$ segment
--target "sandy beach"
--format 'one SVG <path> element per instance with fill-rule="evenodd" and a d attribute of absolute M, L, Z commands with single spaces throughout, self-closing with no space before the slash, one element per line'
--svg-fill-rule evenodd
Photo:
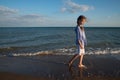
<path fill-rule="evenodd" d="M 1 57 L 0 60 L 0 80 L 81 80 L 79 79 L 86 80 L 120 80 L 120 60 L 117 59 L 111 56 L 107 55 L 86 55 L 83 62 L 87 67 L 87 69 L 85 69 L 81 68 L 81 69 L 77 67 L 78 60 L 76 60 L 76 61 L 70 69 L 67 64 L 68 60 L 73 56 L 65 55 L 41 55 L 39 56 L 34 56 L 28 57 L 30 56 L 24 57 L 21 56 L 17 57 Z"/>

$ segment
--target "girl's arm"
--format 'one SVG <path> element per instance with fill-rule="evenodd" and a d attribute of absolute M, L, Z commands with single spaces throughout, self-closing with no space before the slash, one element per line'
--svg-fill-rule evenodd
<path fill-rule="evenodd" d="M 82 41 L 79 40 L 80 48 L 83 49 L 83 46 Z"/>

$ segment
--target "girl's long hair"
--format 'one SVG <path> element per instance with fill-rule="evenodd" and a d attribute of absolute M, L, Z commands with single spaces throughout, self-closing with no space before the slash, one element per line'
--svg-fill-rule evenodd
<path fill-rule="evenodd" d="M 77 19 L 77 25 L 79 25 L 79 21 L 82 21 L 83 19 L 87 20 L 87 19 L 84 15 L 80 15 Z M 83 29 L 84 31 L 84 27 L 80 27 L 82 31 Z"/>

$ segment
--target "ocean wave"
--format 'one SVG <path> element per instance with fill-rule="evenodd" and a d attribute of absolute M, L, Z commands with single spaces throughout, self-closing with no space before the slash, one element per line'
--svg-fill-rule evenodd
<path fill-rule="evenodd" d="M 53 39 L 51 40 L 56 39 L 57 39 L 61 37 L 62 37 L 64 36 L 59 34 L 56 34 L 46 35 L 42 35 L 38 34 L 40 35 L 35 34 L 33 35 L 28 37 L 28 35 L 24 36 L 20 37 L 22 36 L 15 38 L 17 37 L 12 38 L 8 39 L 10 38 L 6 39 L 1 39 L 0 42 L 1 40 L 0 45 L 11 44 L 23 43 L 28 42 L 36 41 L 39 40 L 37 41 L 41 40 L 44 41 L 49 39 Z M 65 37 L 67 35 L 65 34 L 64 34 Z"/>
<path fill-rule="evenodd" d="M 0 56 L 33 56 L 46 55 L 75 55 L 73 54 L 77 52 L 77 51 L 75 47 L 71 48 L 66 48 L 51 50 L 42 51 L 34 52 L 29 53 L 31 52 L 27 53 L 15 53 L 5 54 L 1 54 Z M 116 54 L 120 54 L 120 48 L 107 48 L 103 49 L 99 48 L 87 48 L 85 54 L 89 55 L 93 55 L 96 54 L 94 55 L 98 54 L 96 55 L 107 54 L 113 55 Z"/>

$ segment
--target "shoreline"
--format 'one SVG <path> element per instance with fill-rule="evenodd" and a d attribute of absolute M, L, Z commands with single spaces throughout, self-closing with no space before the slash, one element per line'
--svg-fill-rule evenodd
<path fill-rule="evenodd" d="M 69 68 L 66 64 L 72 56 L 64 55 L 41 55 L 41 56 L 23 57 L 1 57 L 0 60 L 0 79 L 3 80 L 10 80 L 8 79 L 17 80 L 74 80 L 78 79 L 78 80 L 82 78 L 84 80 L 92 80 L 90 79 L 99 80 L 108 80 L 106 79 L 113 80 L 119 80 L 120 78 L 120 60 L 117 59 L 113 57 L 106 55 L 85 55 L 83 62 L 88 68 L 89 69 L 81 69 L 77 67 L 78 60 L 76 60 L 71 68 Z"/>

